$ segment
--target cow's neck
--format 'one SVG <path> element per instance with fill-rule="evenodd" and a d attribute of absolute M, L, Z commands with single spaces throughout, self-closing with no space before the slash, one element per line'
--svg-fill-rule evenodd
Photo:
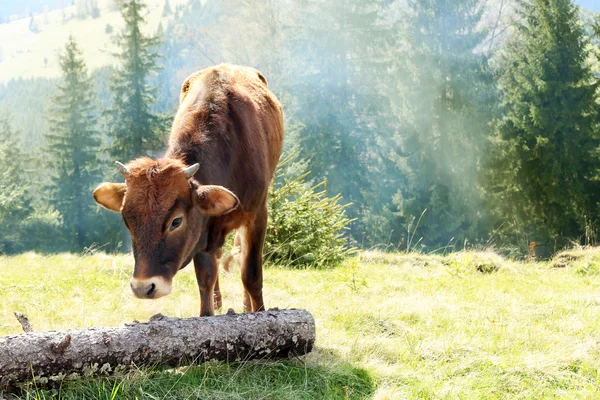
<path fill-rule="evenodd" d="M 209 142 L 199 143 L 193 143 L 190 141 L 183 141 L 179 140 L 174 143 L 172 142 L 167 151 L 165 157 L 170 158 L 177 159 L 183 162 L 186 166 L 190 166 L 196 163 L 200 165 L 199 171 L 196 175 L 196 179 L 203 184 L 218 184 L 223 185 L 227 183 L 227 167 L 228 161 L 218 156 L 218 152 L 213 148 L 213 144 Z"/>
<path fill-rule="evenodd" d="M 207 158 L 210 153 L 210 149 L 211 145 L 209 141 L 205 140 L 199 140 L 204 138 L 204 135 L 199 135 L 192 132 L 172 132 L 169 147 L 166 153 L 166 157 L 178 159 L 188 166 L 198 163 L 200 164 L 201 168 L 208 162 Z"/>

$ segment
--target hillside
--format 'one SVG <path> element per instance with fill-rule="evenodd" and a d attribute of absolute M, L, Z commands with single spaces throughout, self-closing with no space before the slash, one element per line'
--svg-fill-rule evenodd
<path fill-rule="evenodd" d="M 68 36 L 73 35 L 82 48 L 89 69 L 93 70 L 113 62 L 112 55 L 115 49 L 115 34 L 123 27 L 122 19 L 112 0 L 100 0 L 98 3 L 100 14 L 98 18 L 88 16 L 83 19 L 77 17 L 77 9 L 74 5 L 61 9 L 57 9 L 43 13 L 34 13 L 34 22 L 38 32 L 33 32 L 30 28 L 30 17 L 22 18 L 0 25 L 0 83 L 20 77 L 26 78 L 37 77 L 55 77 L 59 76 L 58 54 L 63 48 Z M 165 0 L 147 0 L 147 33 L 154 33 L 161 22 L 166 25 L 169 19 L 161 17 Z M 187 0 L 170 0 L 171 8 L 175 8 L 177 4 L 185 3 Z M 113 28 L 112 33 L 106 33 L 108 24 Z"/>
<path fill-rule="evenodd" d="M 62 9 L 50 7 L 47 12 L 34 12 L 40 8 L 33 8 L 34 24 L 37 28 L 37 33 L 30 30 L 30 19 L 24 11 L 28 9 L 26 4 L 10 5 L 0 5 L 0 16 L 20 11 L 12 16 L 21 18 L 0 25 L 0 65 L 0 83 L 17 78 L 48 77 L 52 78 L 59 76 L 58 55 L 71 33 L 82 47 L 88 68 L 92 71 L 113 62 L 112 54 L 115 49 L 115 34 L 122 26 L 122 21 L 113 0 L 98 0 L 100 14 L 98 18 L 87 17 L 83 19 L 76 16 L 78 12 L 76 5 L 72 5 Z M 165 29 L 172 14 L 168 17 L 161 17 L 165 0 L 147 0 L 148 9 L 146 33 L 154 33 L 161 22 Z M 493 27 L 497 18 L 500 0 L 489 0 L 486 14 L 483 21 Z M 503 17 L 495 32 L 500 32 L 506 26 L 511 15 L 512 0 L 504 3 Z M 577 3 L 592 10 L 600 11 L 600 3 L 595 0 L 578 0 Z M 185 5 L 190 0 L 169 0 L 173 11 L 179 5 Z M 107 33 L 107 28 L 110 24 L 113 33 Z M 56 2 L 52 2 L 50 6 L 56 6 Z"/>

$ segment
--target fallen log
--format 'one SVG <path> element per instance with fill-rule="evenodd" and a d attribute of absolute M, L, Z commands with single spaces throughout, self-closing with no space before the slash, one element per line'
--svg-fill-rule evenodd
<path fill-rule="evenodd" d="M 200 317 L 180 319 L 156 315 L 146 323 L 137 322 L 120 327 L 98 327 L 60 331 L 33 332 L 0 337 L 0 387 L 31 380 L 43 383 L 70 378 L 125 371 L 133 367 L 147 366 L 176 367 L 194 364 L 208 360 L 240 361 L 251 359 L 279 358 L 306 354 L 311 351 L 315 340 L 315 328 L 314 319 L 308 311 L 299 309 L 280 310 L 272 309 L 267 311 L 243 314 L 235 314 L 231 309 L 227 314 L 213 317 Z"/>

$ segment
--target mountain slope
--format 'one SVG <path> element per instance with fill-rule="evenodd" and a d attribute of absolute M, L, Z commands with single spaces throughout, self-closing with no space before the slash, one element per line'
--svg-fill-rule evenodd
<path fill-rule="evenodd" d="M 73 5 L 44 12 L 33 13 L 33 27 L 29 16 L 0 25 L 0 83 L 20 77 L 24 78 L 39 77 L 59 77 L 58 55 L 64 46 L 68 36 L 72 34 L 83 50 L 85 59 L 90 71 L 114 62 L 112 55 L 115 49 L 115 34 L 122 28 L 122 22 L 113 0 L 97 0 L 101 15 L 96 19 L 89 17 L 82 19 L 77 17 L 77 7 Z M 497 21 L 499 5 L 504 4 L 503 13 L 495 32 L 501 32 L 509 23 L 512 14 L 511 9 L 513 0 L 489 0 L 484 23 L 493 28 Z M 148 6 L 146 33 L 155 33 L 160 23 L 166 28 L 168 21 L 173 15 L 166 18 L 161 16 L 165 0 L 145 0 Z M 12 2 L 12 6 L 7 2 L 0 6 L 0 14 L 6 15 L 12 10 L 21 14 L 25 16 L 26 4 Z M 579 5 L 593 9 L 600 9 L 600 0 L 576 0 Z M 168 0 L 173 11 L 179 5 L 185 4 L 190 0 Z M 56 5 L 56 1 L 46 2 L 49 9 Z M 499 44 L 497 39 L 493 44 Z M 39 7 L 31 9 L 35 11 Z"/>
<path fill-rule="evenodd" d="M 33 22 L 39 32 L 35 32 L 30 29 L 30 18 L 22 18 L 0 26 L 0 83 L 19 77 L 27 78 L 36 77 L 55 77 L 59 75 L 58 55 L 63 48 L 69 35 L 73 35 L 83 51 L 88 68 L 93 70 L 113 62 L 112 54 L 115 49 L 115 35 L 123 26 L 121 17 L 111 0 L 98 1 L 100 16 L 96 19 L 89 17 L 82 19 L 78 18 L 76 7 L 72 6 L 43 13 L 34 14 Z M 162 18 L 164 0 L 145 0 L 148 6 L 146 19 L 148 23 L 146 27 L 147 33 L 155 33 L 160 22 L 166 25 L 168 18 Z M 170 0 L 171 7 L 187 2 L 185 0 Z M 106 32 L 112 29 L 112 33 Z"/>

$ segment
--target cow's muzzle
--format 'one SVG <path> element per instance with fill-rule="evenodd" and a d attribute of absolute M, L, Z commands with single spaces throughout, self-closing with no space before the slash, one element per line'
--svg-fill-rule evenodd
<path fill-rule="evenodd" d="M 156 299 L 164 296 L 170 293 L 171 289 L 171 283 L 166 281 L 163 277 L 152 277 L 144 279 L 131 278 L 130 283 L 131 288 L 135 296 L 142 299 Z"/>

